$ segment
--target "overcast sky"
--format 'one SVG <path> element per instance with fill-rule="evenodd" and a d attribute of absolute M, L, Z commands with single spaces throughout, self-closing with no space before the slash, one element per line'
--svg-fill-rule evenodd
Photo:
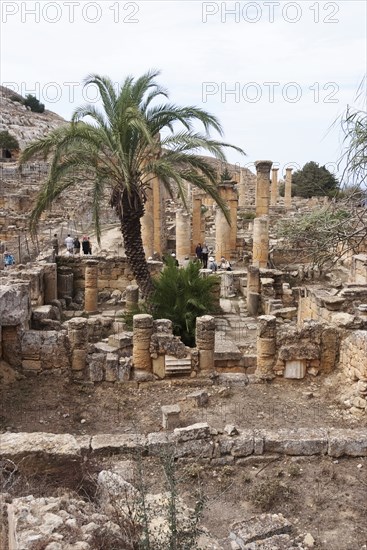
<path fill-rule="evenodd" d="M 358 87 L 366 71 L 367 17 L 365 1 L 344 0 L 333 2 L 302 1 L 210 2 L 183 0 L 120 2 L 115 0 L 91 1 L 53 1 L 26 2 L 1 0 L 1 83 L 23 94 L 34 93 L 48 108 L 69 119 L 74 109 L 88 98 L 94 100 L 94 90 L 82 90 L 82 79 L 90 73 L 108 74 L 117 84 L 128 74 L 138 75 L 153 67 L 161 70 L 160 82 L 169 90 L 171 100 L 176 103 L 199 105 L 218 116 L 223 126 L 226 140 L 245 149 L 247 158 L 229 150 L 228 160 L 250 167 L 255 160 L 268 159 L 280 166 L 282 171 L 285 165 L 301 166 L 311 160 L 327 165 L 333 170 L 341 149 L 341 133 L 339 128 L 328 131 L 333 122 L 345 109 L 348 104 L 354 104 Z"/>

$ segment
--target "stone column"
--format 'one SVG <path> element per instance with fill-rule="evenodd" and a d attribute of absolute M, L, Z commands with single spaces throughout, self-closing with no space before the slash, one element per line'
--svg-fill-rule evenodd
<path fill-rule="evenodd" d="M 242 208 L 246 206 L 246 184 L 243 170 L 241 168 L 240 170 L 240 174 L 238 186 L 238 205 L 241 209 Z"/>
<path fill-rule="evenodd" d="M 50 304 L 53 300 L 57 299 L 57 267 L 55 263 L 51 263 L 44 266 L 44 304 Z"/>
<path fill-rule="evenodd" d="M 133 316 L 133 364 L 135 368 L 151 372 L 152 370 L 152 361 L 150 351 L 150 343 L 153 330 L 153 319 L 151 315 L 145 314 L 139 314 Z"/>
<path fill-rule="evenodd" d="M 196 318 L 196 346 L 199 352 L 199 368 L 201 371 L 214 369 L 215 332 L 215 318 L 208 315 Z"/>
<path fill-rule="evenodd" d="M 253 253 L 252 264 L 257 267 L 262 268 L 267 268 L 269 245 L 269 240 L 268 221 L 267 217 L 263 217 L 254 219 L 253 240 Z"/>
<path fill-rule="evenodd" d="M 292 205 L 292 199 L 291 195 L 292 187 L 292 168 L 286 168 L 285 188 L 284 195 L 284 205 L 286 209 L 290 209 Z"/>
<path fill-rule="evenodd" d="M 272 168 L 272 174 L 271 193 L 270 204 L 271 206 L 275 206 L 277 205 L 278 193 L 278 168 Z"/>
<path fill-rule="evenodd" d="M 73 282 L 74 278 L 72 269 L 66 266 L 60 266 L 57 271 L 57 297 L 60 299 L 67 297 L 73 297 Z"/>
<path fill-rule="evenodd" d="M 234 183 L 231 181 L 223 181 L 218 186 L 218 190 L 222 199 L 228 206 L 231 223 L 231 225 L 228 223 L 222 210 L 217 205 L 216 210 L 215 226 L 216 232 L 216 260 L 220 261 L 222 255 L 227 259 L 230 259 L 231 255 L 235 253 L 236 248 L 237 226 L 237 195 L 234 189 Z"/>
<path fill-rule="evenodd" d="M 153 191 L 150 187 L 146 191 L 147 196 L 147 200 L 145 204 L 145 211 L 144 215 L 141 219 L 141 223 L 142 239 L 146 258 L 153 257 L 154 247 L 154 208 Z"/>
<path fill-rule="evenodd" d="M 126 287 L 125 302 L 125 306 L 127 311 L 132 311 L 138 306 L 139 294 L 139 287 L 136 285 L 130 285 Z"/>
<path fill-rule="evenodd" d="M 258 267 L 254 266 L 249 266 L 247 276 L 247 308 L 249 315 L 253 316 L 257 315 L 259 311 L 260 297 L 260 272 Z"/>
<path fill-rule="evenodd" d="M 84 308 L 87 313 L 94 313 L 98 311 L 98 261 L 94 260 L 86 260 L 85 279 L 85 304 Z"/>
<path fill-rule="evenodd" d="M 176 210 L 176 255 L 177 259 L 180 263 L 184 260 L 186 256 L 190 256 L 191 252 L 191 231 L 190 216 L 188 212 L 181 209 Z"/>
<path fill-rule="evenodd" d="M 255 201 L 256 209 L 256 217 L 265 216 L 269 214 L 270 192 L 270 170 L 272 166 L 272 161 L 263 160 L 261 161 L 256 161 L 255 164 L 257 173 L 256 192 L 256 197 Z"/>
<path fill-rule="evenodd" d="M 234 285 L 234 273 L 232 272 L 227 272 L 225 271 L 220 273 L 221 281 L 220 296 L 223 298 L 231 298 L 236 296 L 236 293 Z"/>
<path fill-rule="evenodd" d="M 228 199 L 228 204 L 229 204 L 231 224 L 230 241 L 231 254 L 234 256 L 236 255 L 237 235 L 237 222 L 238 200 L 238 196 L 237 191 L 235 186 L 233 184 L 231 195 Z"/>
<path fill-rule="evenodd" d="M 270 380 L 275 377 L 273 369 L 275 363 L 276 345 L 276 317 L 271 315 L 263 315 L 258 318 L 257 337 L 257 366 L 255 374 L 260 378 Z"/>
<path fill-rule="evenodd" d="M 83 371 L 86 365 L 86 361 L 88 344 L 88 324 L 87 319 L 79 317 L 71 319 L 68 323 L 68 334 L 71 350 L 71 363 L 73 378 L 76 379 L 81 379 L 83 376 Z"/>
<path fill-rule="evenodd" d="M 201 209 L 202 201 L 200 197 L 193 195 L 192 198 L 192 244 L 191 251 L 194 255 L 196 247 L 199 241 L 202 245 L 205 239 L 205 235 L 202 229 L 202 220 Z"/>

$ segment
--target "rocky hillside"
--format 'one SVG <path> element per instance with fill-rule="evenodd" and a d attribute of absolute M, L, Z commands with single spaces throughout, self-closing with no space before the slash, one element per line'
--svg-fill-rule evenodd
<path fill-rule="evenodd" d="M 20 95 L 7 88 L 0 86 L 0 131 L 6 130 L 17 139 L 22 149 L 31 141 L 45 135 L 51 130 L 67 122 L 56 113 L 46 110 L 42 113 L 35 113 L 18 101 L 11 99 L 15 97 L 22 99 Z"/>

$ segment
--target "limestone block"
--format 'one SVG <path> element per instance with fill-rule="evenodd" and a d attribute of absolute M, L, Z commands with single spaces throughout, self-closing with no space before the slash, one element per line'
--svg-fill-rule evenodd
<path fill-rule="evenodd" d="M 333 457 L 340 457 L 344 455 L 351 456 L 367 456 L 367 429 L 355 429 L 351 430 L 343 429 L 336 429 L 334 430 L 330 430 L 328 439 L 329 443 L 328 448 L 328 454 Z"/>
<path fill-rule="evenodd" d="M 244 521 L 238 522 L 232 525 L 230 531 L 230 539 L 236 542 L 240 548 L 250 548 L 251 543 L 254 543 L 253 548 L 261 548 L 260 543 L 269 538 L 272 541 L 267 548 L 284 548 L 289 547 L 284 545 L 284 536 L 283 541 L 278 539 L 279 545 L 277 544 L 276 537 L 281 537 L 285 534 L 290 533 L 292 529 L 292 524 L 280 514 L 261 514 Z M 259 541 L 259 547 L 256 542 Z"/>
<path fill-rule="evenodd" d="M 139 434 L 100 434 L 92 437 L 91 446 L 92 451 L 100 453 L 109 453 L 111 452 L 124 454 L 144 450 L 147 444 L 147 440 L 146 436 Z"/>
<path fill-rule="evenodd" d="M 132 359 L 130 358 L 120 358 L 119 362 L 118 379 L 120 381 L 126 381 L 130 380 L 132 364 Z"/>
<path fill-rule="evenodd" d="M 119 360 L 118 355 L 114 353 L 108 353 L 106 357 L 105 366 L 105 380 L 111 382 L 118 380 Z"/>
<path fill-rule="evenodd" d="M 214 368 L 214 350 L 210 350 L 200 349 L 199 352 L 199 369 L 203 371 L 208 370 L 213 370 Z"/>
<path fill-rule="evenodd" d="M 0 458 L 9 458 L 13 460 L 18 459 L 24 456 L 32 455 L 38 453 L 43 453 L 49 456 L 62 457 L 76 457 L 80 455 L 80 449 L 74 436 L 67 434 L 53 434 L 40 432 L 26 433 L 16 433 L 6 432 L 1 435 Z"/>
<path fill-rule="evenodd" d="M 177 443 L 175 448 L 174 453 L 175 458 L 186 458 L 184 457 L 200 459 L 211 458 L 213 454 L 214 445 L 212 440 L 190 440 Z"/>
<path fill-rule="evenodd" d="M 313 429 L 301 428 L 297 430 L 283 430 L 281 429 L 277 431 L 261 431 L 264 438 L 264 452 L 277 453 L 291 455 L 302 455 L 300 456 L 319 454 L 327 454 L 328 442 L 326 431 L 322 429 Z"/>
<path fill-rule="evenodd" d="M 88 356 L 88 361 L 89 379 L 94 382 L 99 382 L 103 380 L 104 376 L 105 365 L 106 355 L 103 353 L 94 353 Z"/>
<path fill-rule="evenodd" d="M 241 457 L 251 455 L 254 451 L 254 447 L 253 430 L 245 430 L 240 433 L 239 437 L 233 438 L 233 445 L 231 450 L 231 454 L 236 457 Z"/>
<path fill-rule="evenodd" d="M 180 426 L 180 416 L 181 408 L 177 403 L 173 405 L 166 405 L 161 407 L 162 415 L 162 427 L 165 429 L 172 430 Z"/>
<path fill-rule="evenodd" d="M 197 407 L 205 407 L 208 403 L 209 399 L 208 394 L 205 390 L 198 390 L 187 395 L 187 399 L 190 399 L 194 401 Z"/>
<path fill-rule="evenodd" d="M 157 377 L 161 379 L 165 378 L 165 356 L 163 355 L 158 355 L 156 359 L 155 357 L 152 362 L 153 364 L 153 374 L 157 376 Z"/>
<path fill-rule="evenodd" d="M 301 379 L 305 377 L 306 373 L 306 361 L 302 360 L 294 360 L 290 361 L 286 361 L 285 364 L 284 378 L 293 379 Z"/>
<path fill-rule="evenodd" d="M 202 439 L 209 438 L 211 434 L 210 433 L 210 426 L 205 422 L 198 423 L 182 428 L 176 428 L 174 431 L 175 438 L 177 442 L 190 441 L 196 439 Z"/>
<path fill-rule="evenodd" d="M 161 432 L 152 432 L 148 434 L 147 438 L 148 454 L 151 456 L 161 456 L 162 454 L 166 454 L 172 449 L 175 444 L 175 439 L 173 433 Z"/>
<path fill-rule="evenodd" d="M 6 326 L 27 325 L 31 316 L 31 309 L 30 290 L 29 283 L 18 283 L 14 284 L 0 284 L 0 313 L 1 325 Z"/>

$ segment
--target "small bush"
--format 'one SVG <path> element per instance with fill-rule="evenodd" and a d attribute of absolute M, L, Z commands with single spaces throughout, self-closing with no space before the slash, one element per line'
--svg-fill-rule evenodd
<path fill-rule="evenodd" d="M 28 94 L 24 102 L 24 105 L 30 108 L 32 112 L 41 113 L 43 113 L 45 109 L 45 105 L 41 103 L 40 102 L 36 97 L 30 94 Z"/>
<path fill-rule="evenodd" d="M 256 215 L 256 213 L 251 211 L 248 211 L 241 214 L 241 218 L 244 220 L 250 220 L 255 219 Z"/>
<path fill-rule="evenodd" d="M 282 501 L 289 496 L 290 489 L 284 485 L 277 479 L 270 480 L 272 481 L 267 480 L 263 482 L 258 485 L 251 491 L 250 496 L 250 501 L 255 507 L 264 512 L 268 511 L 272 509 L 274 504 L 280 501 Z"/>
<path fill-rule="evenodd" d="M 7 131 L 1 131 L 0 134 L 0 148 L 12 150 L 13 149 L 19 149 L 19 144 L 18 140 Z"/>

